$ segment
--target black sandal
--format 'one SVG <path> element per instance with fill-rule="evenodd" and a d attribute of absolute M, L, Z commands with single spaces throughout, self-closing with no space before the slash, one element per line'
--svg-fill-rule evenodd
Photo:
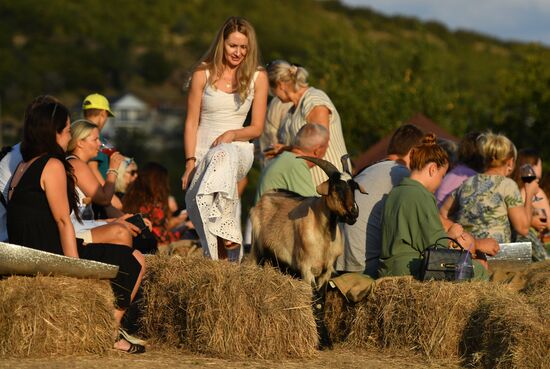
<path fill-rule="evenodd" d="M 129 342 L 130 346 L 126 352 L 130 354 L 140 354 L 145 352 L 145 346 Z"/>
<path fill-rule="evenodd" d="M 130 354 L 140 354 L 145 352 L 145 346 L 139 344 L 135 344 L 127 340 L 121 335 L 119 337 L 119 341 L 123 339 L 124 340 L 129 343 L 130 347 L 126 350 L 119 350 L 125 352 L 126 352 Z"/>

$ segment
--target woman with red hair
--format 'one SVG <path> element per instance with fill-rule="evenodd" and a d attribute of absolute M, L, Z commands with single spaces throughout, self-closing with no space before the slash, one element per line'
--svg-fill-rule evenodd
<path fill-rule="evenodd" d="M 169 198 L 170 192 L 168 172 L 166 168 L 158 163 L 151 162 L 146 164 L 143 168 L 139 170 L 137 178 L 129 187 L 127 192 L 123 198 L 123 211 L 131 213 L 141 213 L 145 219 L 149 219 L 152 224 L 152 231 L 159 245 L 163 246 L 179 239 L 179 233 L 171 230 L 186 220 L 186 216 L 182 216 L 172 217 L 169 207 Z"/>
<path fill-rule="evenodd" d="M 449 236 L 458 240 L 464 248 L 469 248 L 472 254 L 475 250 L 474 239 L 468 234 L 464 232 L 460 226 L 455 224 L 446 231 L 439 216 L 438 209 L 434 193 L 439 186 L 449 166 L 449 160 L 446 151 L 436 143 L 436 138 L 434 134 L 427 134 L 420 145 L 416 146 L 411 150 L 410 159 L 411 176 L 405 179 L 390 192 L 385 204 L 382 225 L 382 246 L 379 276 L 388 276 L 411 275 L 419 278 L 422 261 L 422 254 L 427 247 L 434 244 L 440 238 Z M 479 264 L 473 267 L 476 274 L 482 273 L 483 267 Z"/>

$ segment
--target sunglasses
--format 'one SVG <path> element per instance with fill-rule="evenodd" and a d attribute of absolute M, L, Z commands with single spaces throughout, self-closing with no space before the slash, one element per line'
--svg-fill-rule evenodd
<path fill-rule="evenodd" d="M 58 105 L 58 103 L 55 103 L 54 108 L 52 111 L 52 112 L 50 119 L 52 123 L 54 119 L 54 118 Z"/>
<path fill-rule="evenodd" d="M 128 173 L 132 176 L 134 176 L 138 174 L 138 170 L 130 170 Z"/>

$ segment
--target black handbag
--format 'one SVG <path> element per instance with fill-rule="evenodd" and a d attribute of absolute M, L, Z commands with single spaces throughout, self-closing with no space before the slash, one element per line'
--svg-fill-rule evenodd
<path fill-rule="evenodd" d="M 473 266 L 470 252 L 464 249 L 459 242 L 454 239 L 447 237 L 442 237 L 423 251 L 422 256 L 422 266 L 420 272 L 420 280 L 438 280 L 455 281 L 468 280 L 473 278 Z M 440 243 L 441 240 L 446 241 L 450 240 L 460 247 L 458 248 L 449 248 L 446 243 Z"/>

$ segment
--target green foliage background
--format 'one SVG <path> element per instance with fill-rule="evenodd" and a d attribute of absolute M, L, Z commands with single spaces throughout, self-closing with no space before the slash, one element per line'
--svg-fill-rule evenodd
<path fill-rule="evenodd" d="M 166 102 L 180 106 L 186 104 L 181 88 L 190 69 L 207 48 L 221 23 L 230 15 L 242 15 L 255 25 L 264 61 L 282 58 L 301 64 L 309 70 L 311 84 L 326 91 L 342 115 L 348 149 L 352 155 L 358 154 L 416 113 L 422 112 L 458 137 L 468 130 L 489 128 L 506 133 L 519 147 L 534 146 L 542 150 L 544 158 L 550 159 L 549 133 L 550 105 L 550 50 L 540 45 L 505 42 L 479 34 L 464 31 L 452 32 L 438 22 L 422 22 L 412 18 L 384 16 L 368 9 L 351 9 L 336 1 L 292 0 L 234 0 L 230 2 L 218 0 L 116 0 L 108 2 L 91 0 L 72 1 L 68 0 L 0 0 L 0 95 L 3 119 L 20 120 L 25 105 L 36 95 L 46 93 L 57 95 L 70 106 L 75 106 L 91 90 L 114 96 L 130 90 L 151 103 Z M 139 151 L 139 145 L 133 142 L 129 154 L 145 160 L 163 160 L 172 171 L 175 185 L 183 165 L 181 148 L 167 152 L 161 150 L 153 157 Z M 179 129 L 173 136 L 181 137 Z"/>

